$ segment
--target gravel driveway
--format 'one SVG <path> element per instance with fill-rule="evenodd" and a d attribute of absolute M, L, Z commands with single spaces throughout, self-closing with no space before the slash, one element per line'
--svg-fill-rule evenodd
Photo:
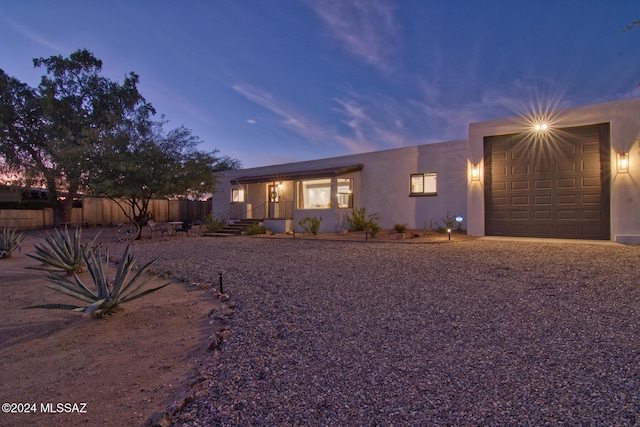
<path fill-rule="evenodd" d="M 231 336 L 218 356 L 204 367 L 196 398 L 172 419 L 175 426 L 223 426 L 374 426 L 487 425 L 540 426 L 544 425 L 631 426 L 640 424 L 640 247 L 573 244 L 506 242 L 480 240 L 435 244 L 318 241 L 298 239 L 266 239 L 246 237 L 216 239 L 194 238 L 144 243 L 135 250 L 159 257 L 156 266 L 193 281 L 217 281 L 217 272 L 223 272 L 225 288 L 238 308 L 231 324 Z"/>

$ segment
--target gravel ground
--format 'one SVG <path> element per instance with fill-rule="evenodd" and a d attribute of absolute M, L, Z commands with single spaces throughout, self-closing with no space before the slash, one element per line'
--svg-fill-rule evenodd
<path fill-rule="evenodd" d="M 640 426 L 640 247 L 628 246 L 510 242 L 477 240 L 435 244 L 324 241 L 296 239 L 178 237 L 169 242 L 149 241 L 136 245 L 134 252 L 138 258 L 157 257 L 156 268 L 191 282 L 217 282 L 218 272 L 223 272 L 224 286 L 237 308 L 231 322 L 231 335 L 218 354 L 207 356 L 202 365 L 194 400 L 173 418 L 173 426 L 279 426 L 283 425 L 342 426 L 508 425 L 517 426 Z"/>

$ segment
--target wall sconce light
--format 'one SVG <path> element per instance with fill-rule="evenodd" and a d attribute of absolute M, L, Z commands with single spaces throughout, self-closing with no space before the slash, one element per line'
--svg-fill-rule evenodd
<path fill-rule="evenodd" d="M 628 173 L 629 171 L 629 154 L 627 153 L 618 153 L 618 172 L 621 173 Z"/>
<path fill-rule="evenodd" d="M 480 175 L 479 163 L 474 163 L 471 168 L 471 177 L 472 181 L 479 181 Z"/>

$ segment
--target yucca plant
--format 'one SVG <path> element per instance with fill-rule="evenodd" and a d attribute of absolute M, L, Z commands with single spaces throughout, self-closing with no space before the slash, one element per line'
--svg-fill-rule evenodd
<path fill-rule="evenodd" d="M 145 285 L 160 276 L 143 279 L 143 275 L 147 269 L 155 260 L 150 261 L 139 269 L 131 278 L 130 275 L 136 262 L 130 252 L 130 246 L 127 247 L 118 265 L 117 273 L 112 283 L 110 280 L 108 264 L 109 254 L 108 247 L 103 257 L 100 248 L 83 255 L 89 273 L 93 282 L 93 289 L 83 283 L 75 272 L 72 277 L 62 275 L 58 273 L 51 273 L 46 278 L 52 283 L 45 286 L 49 288 L 84 302 L 84 305 L 59 304 L 47 304 L 32 306 L 24 308 L 65 309 L 90 314 L 94 317 L 101 317 L 110 313 L 118 308 L 120 304 L 137 299 L 152 293 L 169 285 L 169 283 L 150 289 L 144 289 Z"/>
<path fill-rule="evenodd" d="M 11 257 L 13 252 L 17 250 L 20 251 L 22 242 L 25 237 L 23 233 L 16 234 L 17 230 L 4 227 L 1 235 L 0 236 L 0 259 L 7 258 Z"/>
<path fill-rule="evenodd" d="M 63 229 L 56 229 L 53 234 L 47 234 L 46 239 L 47 245 L 41 244 L 35 244 L 36 255 L 26 255 L 44 264 L 41 266 L 28 268 L 47 271 L 63 271 L 70 275 L 74 273 L 82 272 L 85 265 L 84 256 L 89 254 L 94 249 L 95 243 L 100 233 L 95 236 L 84 246 L 81 243 L 81 227 L 76 229 L 72 240 L 66 227 Z"/>

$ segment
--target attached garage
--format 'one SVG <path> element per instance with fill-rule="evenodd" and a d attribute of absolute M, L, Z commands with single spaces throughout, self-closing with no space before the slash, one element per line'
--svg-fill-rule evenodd
<path fill-rule="evenodd" d="M 556 129 L 547 129 L 516 134 L 484 137 L 484 180 L 485 234 L 491 236 L 538 237 L 609 240 L 611 235 L 610 224 L 610 190 L 611 186 L 610 139 L 610 124 L 603 124 Z"/>

